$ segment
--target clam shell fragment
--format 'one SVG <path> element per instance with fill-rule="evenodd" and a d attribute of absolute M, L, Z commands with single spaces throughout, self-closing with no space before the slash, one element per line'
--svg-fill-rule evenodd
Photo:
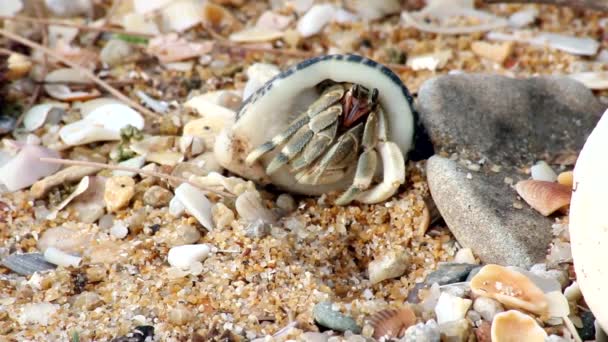
<path fill-rule="evenodd" d="M 31 275 L 38 272 L 55 269 L 57 266 L 46 261 L 43 255 L 39 253 L 31 253 L 19 254 L 15 253 L 8 256 L 1 260 L 1 264 L 5 267 L 20 275 Z"/>
<path fill-rule="evenodd" d="M 408 306 L 397 309 L 388 309 L 378 312 L 371 317 L 368 322 L 374 329 L 373 337 L 378 340 L 383 337 L 386 338 L 394 338 L 403 336 L 405 330 L 416 323 L 416 317 L 414 311 Z"/>
<path fill-rule="evenodd" d="M 540 315 L 545 314 L 548 307 L 548 303 L 542 290 L 537 287 L 533 282 L 521 273 L 511 270 L 502 266 L 490 264 L 485 266 L 471 279 L 470 286 L 472 291 L 475 295 L 489 297 L 497 300 L 507 307 L 512 308 L 523 309 Z"/>
<path fill-rule="evenodd" d="M 518 311 L 514 310 L 509 311 L 497 314 L 493 320 L 491 330 L 492 342 L 543 342 L 547 336 L 547 334 L 536 322 L 533 318 Z"/>
<path fill-rule="evenodd" d="M 538 180 L 525 180 L 517 183 L 515 187 L 519 195 L 533 208 L 544 216 L 548 216 L 556 211 L 569 205 L 571 197 L 571 190 L 567 186 L 557 183 Z"/>

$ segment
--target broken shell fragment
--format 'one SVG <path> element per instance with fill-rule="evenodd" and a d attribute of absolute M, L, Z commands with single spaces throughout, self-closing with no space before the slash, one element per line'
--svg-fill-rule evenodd
<path fill-rule="evenodd" d="M 511 310 L 497 314 L 494 318 L 491 327 L 492 342 L 544 342 L 547 334 L 537 323 L 533 318 L 518 311 L 514 310 Z"/>
<path fill-rule="evenodd" d="M 97 89 L 93 87 L 93 84 L 83 73 L 76 69 L 66 68 L 51 71 L 45 78 L 45 83 L 44 88 L 47 94 L 56 99 L 66 101 L 80 101 L 92 99 L 100 96 L 101 94 Z M 88 91 L 73 90 L 65 83 L 74 83 L 80 85 L 90 85 L 94 88 Z"/>
<path fill-rule="evenodd" d="M 552 182 L 535 180 L 525 180 L 517 183 L 515 187 L 518 194 L 534 209 L 544 216 L 549 216 L 554 212 L 569 205 L 572 192 L 570 188 L 561 184 Z"/>
<path fill-rule="evenodd" d="M 82 261 L 82 258 L 75 256 L 69 254 L 54 247 L 48 247 L 44 253 L 45 260 L 49 262 L 58 266 L 69 267 L 79 267 Z"/>
<path fill-rule="evenodd" d="M 236 210 L 240 217 L 249 222 L 254 222 L 258 220 L 261 220 L 266 223 L 272 223 L 276 222 L 277 218 L 275 214 L 264 206 L 258 192 L 252 191 L 247 191 L 238 196 L 235 203 Z"/>
<path fill-rule="evenodd" d="M 497 300 L 507 307 L 512 308 L 523 309 L 541 315 L 546 313 L 548 305 L 545 295 L 532 281 L 522 274 L 499 265 L 490 264 L 485 266 L 471 279 L 470 286 L 472 291 L 475 295 L 489 297 Z"/>
<path fill-rule="evenodd" d="M 59 153 L 50 149 L 38 146 L 26 145 L 13 157 L 0 168 L 0 184 L 4 184 L 9 191 L 16 191 L 30 186 L 40 179 L 50 175 L 54 173 L 60 169 L 60 165 L 51 163 L 41 162 L 40 158 L 45 157 L 56 158 L 60 157 Z"/>
<path fill-rule="evenodd" d="M 201 225 L 209 231 L 214 228 L 212 217 L 212 205 L 205 195 L 203 191 L 187 183 L 183 183 L 175 189 L 175 197 L 185 208 L 190 215 L 194 216 Z"/>
<path fill-rule="evenodd" d="M 7 60 L 7 69 L 5 77 L 9 80 L 16 80 L 23 77 L 28 74 L 32 66 L 31 60 L 25 56 L 18 53 L 12 53 Z"/>
<path fill-rule="evenodd" d="M 45 260 L 43 255 L 39 253 L 31 253 L 19 254 L 15 253 L 6 257 L 1 260 L 0 264 L 18 274 L 28 276 L 33 274 L 36 272 L 40 272 L 53 269 L 57 267 L 53 264 L 52 264 Z"/>
<path fill-rule="evenodd" d="M 169 251 L 167 260 L 172 267 L 176 267 L 184 269 L 188 269 L 196 262 L 200 262 L 204 260 L 209 255 L 211 251 L 211 247 L 207 244 L 195 244 L 191 245 L 185 245 L 173 247 Z"/>
<path fill-rule="evenodd" d="M 414 311 L 408 306 L 397 309 L 388 309 L 378 312 L 369 318 L 368 322 L 374 329 L 373 337 L 378 340 L 385 338 L 386 340 L 403 336 L 405 330 L 416 323 L 416 317 Z"/>
<path fill-rule="evenodd" d="M 67 106 L 63 104 L 55 103 L 45 103 L 36 105 L 29 109 L 24 115 L 23 124 L 26 132 L 31 132 L 41 127 L 48 121 L 53 121 L 58 122 L 60 117 L 63 115 L 63 111 Z"/>
<path fill-rule="evenodd" d="M 282 31 L 267 28 L 259 27 L 253 27 L 231 34 L 229 38 L 231 41 L 243 43 L 256 43 L 273 41 L 282 38 L 284 34 Z"/>
<path fill-rule="evenodd" d="M 64 142 L 69 145 L 80 145 L 98 141 L 120 140 L 120 130 L 129 125 L 141 130 L 144 126 L 144 119 L 140 114 L 128 106 L 121 104 L 107 104 L 98 107 L 81 120 L 67 125 L 61 128 L 59 135 Z"/>

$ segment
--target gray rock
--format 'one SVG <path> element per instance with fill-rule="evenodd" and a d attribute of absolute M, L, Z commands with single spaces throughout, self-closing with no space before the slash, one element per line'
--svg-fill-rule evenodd
<path fill-rule="evenodd" d="M 594 96 L 592 92 L 580 83 L 565 77 L 552 76 L 517 79 L 494 75 L 470 74 L 440 76 L 425 82 L 419 91 L 417 106 L 422 121 L 435 147 L 448 152 L 457 152 L 471 160 L 485 158 L 493 163 L 512 165 L 529 165 L 543 155 L 550 158 L 559 154 L 566 150 L 579 151 L 586 139 L 598 120 L 605 107 Z"/>
<path fill-rule="evenodd" d="M 460 282 L 464 281 L 467 277 L 471 270 L 478 266 L 473 264 L 451 263 L 442 263 L 438 265 L 438 269 L 428 275 L 425 281 L 428 285 L 435 283 L 442 285 Z"/>
<path fill-rule="evenodd" d="M 419 323 L 408 328 L 406 330 L 404 337 L 400 339 L 400 342 L 440 342 L 440 333 L 438 324 L 432 319 L 424 323 Z"/>
<path fill-rule="evenodd" d="M 446 322 L 439 324 L 439 328 L 441 336 L 441 341 L 454 342 L 466 342 L 471 332 L 471 327 L 467 319 L 462 318 L 458 320 Z"/>
<path fill-rule="evenodd" d="M 533 264 L 544 260 L 547 247 L 552 239 L 551 228 L 552 220 L 542 216 L 525 204 L 519 210 L 512 205 L 517 201 L 517 193 L 504 182 L 505 174 L 499 173 L 485 173 L 478 172 L 472 177 L 467 177 L 468 171 L 457 163 L 448 159 L 433 155 L 427 162 L 427 177 L 432 196 L 447 225 L 461 245 L 471 248 L 484 263 L 493 263 L 503 265 L 514 265 L 526 268 Z"/>
<path fill-rule="evenodd" d="M 352 318 L 332 309 L 332 302 L 322 302 L 315 305 L 313 309 L 313 315 L 316 322 L 320 325 L 329 329 L 342 332 L 350 331 L 356 334 L 360 333 L 361 329 Z"/>
<path fill-rule="evenodd" d="M 38 253 L 28 253 L 22 254 L 14 253 L 2 259 L 1 264 L 5 267 L 20 275 L 31 275 L 37 272 L 54 269 L 56 268 L 56 265 L 47 262 L 44 258 L 42 254 Z"/>
<path fill-rule="evenodd" d="M 472 271 L 471 269 L 471 271 L 468 275 L 466 279 L 467 282 L 470 282 L 473 277 L 482 269 L 484 265 L 483 265 L 475 267 Z"/>
<path fill-rule="evenodd" d="M 264 220 L 259 219 L 252 222 L 246 227 L 245 232 L 245 236 L 251 238 L 260 239 L 270 234 L 271 229 L 269 224 L 267 224 Z"/>
<path fill-rule="evenodd" d="M 480 314 L 483 319 L 491 323 L 495 315 L 499 313 L 504 311 L 504 308 L 501 303 L 491 298 L 485 297 L 481 297 L 476 298 L 473 304 L 473 309 Z"/>
<path fill-rule="evenodd" d="M 522 274 L 529 278 L 535 285 L 545 293 L 556 291 L 562 292 L 562 287 L 559 281 L 551 277 L 546 274 L 539 273 L 538 271 L 536 272 L 527 271 L 518 267 L 514 267 L 510 266 L 509 268 Z"/>

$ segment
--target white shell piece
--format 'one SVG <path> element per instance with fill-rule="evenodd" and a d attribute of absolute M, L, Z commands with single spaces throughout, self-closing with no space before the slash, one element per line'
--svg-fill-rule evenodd
<path fill-rule="evenodd" d="M 587 140 L 578 158 L 574 171 L 574 179 L 573 183 L 576 190 L 572 192 L 572 196 L 570 208 L 570 234 L 573 259 L 578 283 L 586 301 L 597 320 L 604 330 L 608 330 L 608 304 L 608 269 L 605 262 L 608 258 L 608 217 L 606 213 L 606 194 L 608 194 L 608 160 L 605 153 L 608 148 L 608 111 L 606 111 Z"/>
<path fill-rule="evenodd" d="M 122 104 L 107 104 L 98 107 L 81 120 L 67 125 L 61 128 L 59 135 L 64 142 L 69 145 L 79 145 L 97 141 L 120 140 L 120 130 L 128 125 L 141 129 L 144 127 L 144 120 L 140 113 L 127 106 Z"/>
<path fill-rule="evenodd" d="M 49 114 L 55 109 L 64 109 L 68 106 L 64 104 L 52 103 L 45 103 L 36 105 L 29 109 L 24 115 L 23 124 L 26 132 L 30 132 L 35 130 L 43 126 L 47 120 Z"/>
<path fill-rule="evenodd" d="M 352 183 L 353 171 L 335 183 L 317 186 L 299 184 L 285 168 L 279 170 L 270 176 L 266 175 L 262 166 L 267 165 L 277 152 L 278 148 L 260 158 L 259 162 L 251 166 L 245 164 L 244 159 L 252 149 L 262 144 L 281 132 L 319 96 L 315 88 L 318 83 L 328 79 L 338 82 L 358 83 L 368 88 L 377 88 L 379 92 L 379 101 L 387 117 L 388 139 L 395 144 L 380 144 L 379 151 L 383 158 L 400 152 L 402 161 L 412 146 L 414 130 L 414 119 L 410 104 L 409 94 L 397 76 L 384 66 L 363 57 L 352 55 L 330 55 L 311 59 L 303 62 L 278 75 L 245 101 L 234 125 L 224 131 L 216 138 L 214 151 L 218 162 L 225 168 L 244 177 L 263 184 L 271 183 L 291 192 L 313 195 L 318 195 L 336 190 L 343 190 Z M 395 183 L 405 178 L 404 164 L 399 166 L 396 158 L 389 158 L 385 165 L 385 182 L 360 195 L 360 200 L 370 203 L 392 195 L 391 191 L 400 185 Z"/>
<path fill-rule="evenodd" d="M 54 247 L 48 247 L 44 253 L 44 257 L 47 262 L 60 266 L 67 267 L 79 267 L 82 261 L 82 258 L 68 254 Z"/>
<path fill-rule="evenodd" d="M 167 260 L 172 267 L 176 267 L 184 269 L 187 269 L 196 262 L 199 262 L 203 260 L 209 255 L 211 251 L 211 247 L 206 244 L 196 244 L 192 245 L 184 245 L 171 248 L 169 251 Z"/>
<path fill-rule="evenodd" d="M 208 230 L 212 230 L 214 228 L 211 211 L 212 205 L 205 195 L 203 191 L 187 183 L 183 183 L 175 189 L 175 198 L 181 202 L 186 209 L 186 211 L 197 219 L 201 225 Z"/>

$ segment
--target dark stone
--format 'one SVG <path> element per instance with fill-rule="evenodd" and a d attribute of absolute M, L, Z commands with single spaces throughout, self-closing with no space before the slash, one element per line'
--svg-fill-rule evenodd
<path fill-rule="evenodd" d="M 13 116 L 0 115 L 0 135 L 6 134 L 12 132 L 14 129 L 16 124 L 16 120 Z"/>
<path fill-rule="evenodd" d="M 438 283 L 439 285 L 443 285 L 455 283 L 464 281 L 467 277 L 471 270 L 478 266 L 473 264 L 457 263 L 441 263 L 436 270 L 428 275 L 425 281 L 426 284 L 430 286 L 434 283 Z"/>
<path fill-rule="evenodd" d="M 583 311 L 580 316 L 583 323 L 583 328 L 577 328 L 579 335 L 583 341 L 590 340 L 594 340 L 596 335 L 595 324 L 595 318 L 592 312 L 588 311 Z"/>
<path fill-rule="evenodd" d="M 137 326 L 134 330 L 123 336 L 113 339 L 112 342 L 144 342 L 153 341 L 154 337 L 154 327 L 145 325 L 143 326 Z"/>
<path fill-rule="evenodd" d="M 425 82 L 419 90 L 417 110 L 436 150 L 442 150 L 449 153 L 458 152 L 460 156 L 473 160 L 484 158 L 493 163 L 510 165 L 527 166 L 541 158 L 549 161 L 567 151 L 578 152 L 599 119 L 605 108 L 588 88 L 580 83 L 566 77 L 547 76 L 524 79 L 517 79 L 494 75 L 471 74 L 441 76 Z"/>
<path fill-rule="evenodd" d="M 477 254 L 484 263 L 518 266 L 527 269 L 532 265 L 544 261 L 546 254 L 546 250 L 552 238 L 551 227 L 553 220 L 541 215 L 522 202 L 518 200 L 516 191 L 503 181 L 505 176 L 514 174 L 486 172 L 472 172 L 454 161 L 434 155 L 427 161 L 427 176 L 431 194 L 448 227 L 462 246 L 471 248 L 476 256 Z M 515 202 L 521 203 L 521 210 L 513 206 Z"/>

